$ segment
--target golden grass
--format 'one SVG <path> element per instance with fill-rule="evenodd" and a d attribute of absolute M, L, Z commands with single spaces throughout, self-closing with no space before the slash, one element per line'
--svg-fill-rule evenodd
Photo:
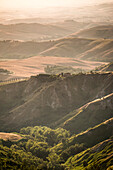
<path fill-rule="evenodd" d="M 91 70 L 100 65 L 104 64 L 106 63 L 100 62 L 85 61 L 81 60 L 75 60 L 72 58 L 57 57 L 47 56 L 46 57 L 42 56 L 35 56 L 27 59 L 9 60 L 0 62 L 0 67 L 8 70 L 14 73 L 12 76 L 16 77 L 30 77 L 32 75 L 36 75 L 40 73 L 44 73 L 44 68 L 48 65 L 57 65 L 66 66 L 70 66 L 74 68 L 81 68 L 85 70 Z"/>

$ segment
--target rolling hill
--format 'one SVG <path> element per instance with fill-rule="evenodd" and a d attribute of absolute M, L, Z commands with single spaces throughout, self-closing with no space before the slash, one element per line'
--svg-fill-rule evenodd
<path fill-rule="evenodd" d="M 112 61 L 113 59 L 112 55 L 113 53 L 113 42 L 112 40 L 108 40 L 96 39 L 98 40 L 93 39 L 77 38 L 66 38 L 59 41 L 52 47 L 48 49 L 43 52 L 40 53 L 40 55 L 45 56 L 55 56 L 60 57 L 58 56 L 68 57 L 79 58 L 79 59 L 95 61 Z"/>
<path fill-rule="evenodd" d="M 24 22 L 20 23 L 10 24 L 5 24 L 7 25 L 0 24 L 0 40 L 10 40 L 27 41 L 40 41 L 51 40 L 61 38 L 69 35 L 70 34 L 74 33 L 76 30 L 76 32 L 89 26 L 89 28 L 91 24 L 90 23 L 78 22 L 77 22 L 73 20 L 65 20 L 61 22 L 45 23 L 26 23 L 22 20 Z M 33 18 L 32 21 L 33 22 Z"/>
<path fill-rule="evenodd" d="M 0 40 L 13 40 L 30 41 L 30 40 L 39 41 L 50 40 L 63 37 L 68 35 L 73 32 L 67 28 L 61 28 L 61 27 L 48 24 L 31 23 L 20 23 L 18 24 L 4 25 L 0 24 Z"/>
<path fill-rule="evenodd" d="M 26 42 L 17 41 L 5 40 L 7 41 L 3 40 L 5 41 L 0 41 L 0 58 L 3 59 L 18 59 L 27 58 L 33 56 L 34 56 L 45 50 L 49 48 L 53 45 L 54 45 L 54 42 L 48 41 L 50 42 L 40 42 L 42 43 L 30 41 Z"/>
<path fill-rule="evenodd" d="M 27 10 L 23 12 L 25 19 L 22 15 L 22 11 L 0 11 L 0 22 L 5 23 L 9 23 L 9 25 L 0 24 L 0 113 L 0 170 L 12 169 L 35 170 L 35 169 L 44 170 L 113 170 L 113 24 L 113 20 L 112 16 L 113 10 L 113 3 L 103 4 L 77 8 L 73 7 L 55 8 L 51 7 L 42 9 L 30 11 L 30 18 L 27 18 Z M 47 18 L 41 18 L 45 13 Z M 39 25 L 38 21 L 42 22 Z"/>
<path fill-rule="evenodd" d="M 100 25 L 102 26 L 98 26 L 87 29 L 85 29 L 77 33 L 73 34 L 72 35 L 73 38 L 75 35 L 75 37 L 86 38 L 92 38 L 101 39 L 99 38 L 106 39 L 113 39 L 113 25 Z"/>
<path fill-rule="evenodd" d="M 11 41 L 0 41 L 0 58 L 3 59 L 12 59 L 27 58 L 33 56 L 39 55 L 40 56 L 47 56 L 64 57 L 68 57 L 78 59 L 88 60 L 95 61 L 100 61 L 111 62 L 113 59 L 112 55 L 113 53 L 113 40 L 99 39 L 98 40 L 94 39 L 76 38 L 66 38 L 62 39 L 59 39 L 55 41 L 40 42 L 36 42 L 28 41 L 30 42 Z"/>

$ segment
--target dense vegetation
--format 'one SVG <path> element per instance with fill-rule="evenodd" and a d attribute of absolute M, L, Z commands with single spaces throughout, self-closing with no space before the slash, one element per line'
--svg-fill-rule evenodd
<path fill-rule="evenodd" d="M 58 128 L 54 130 L 50 128 L 43 126 L 34 126 L 36 127 L 32 127 L 22 128 L 19 133 L 22 137 L 23 138 L 16 142 L 12 141 L 7 141 L 1 140 L 0 143 L 0 168 L 3 169 L 24 169 L 28 170 L 28 169 L 32 170 L 38 169 L 42 170 L 45 169 L 54 169 L 58 170 L 68 169 L 72 169 L 77 166 L 78 166 L 79 169 L 85 169 L 85 168 L 89 170 L 94 164 L 95 162 L 95 167 L 99 167 L 102 163 L 103 170 L 104 168 L 104 164 L 108 167 L 112 165 L 113 161 L 112 154 L 111 156 L 113 146 L 113 142 L 111 138 L 106 142 L 107 141 L 103 142 L 106 144 L 99 144 L 88 150 L 84 144 L 77 144 L 76 142 L 70 145 L 70 140 L 73 138 L 67 130 L 60 128 Z"/>
<path fill-rule="evenodd" d="M 6 69 L 4 69 L 0 68 L 0 73 L 11 74 L 11 72 Z"/>
<path fill-rule="evenodd" d="M 76 74 L 81 73 L 85 73 L 86 71 L 80 68 L 76 68 L 76 69 L 70 66 L 65 66 L 55 65 L 51 66 L 47 65 L 44 70 L 46 70 L 44 71 L 48 74 L 54 74 L 67 73 Z"/>
<path fill-rule="evenodd" d="M 22 139 L 17 142 L 5 141 L 1 140 L 0 150 L 1 162 L 0 166 L 4 168 L 10 168 L 17 169 L 15 168 L 26 169 L 64 169 L 62 163 L 63 163 L 72 155 L 74 155 L 74 152 L 78 153 L 86 148 L 82 145 L 74 145 L 68 148 L 67 147 L 66 143 L 69 137 L 70 137 L 70 133 L 66 130 L 59 128 L 55 130 L 46 127 L 36 126 L 37 127 L 32 127 L 22 128 L 20 131 L 21 136 L 22 134 Z M 60 149 L 59 147 L 60 144 Z"/>

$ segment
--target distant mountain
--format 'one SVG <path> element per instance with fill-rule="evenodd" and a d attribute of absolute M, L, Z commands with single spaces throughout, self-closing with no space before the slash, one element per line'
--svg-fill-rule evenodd
<path fill-rule="evenodd" d="M 77 33 L 73 34 L 72 35 L 73 38 L 75 35 L 75 37 L 88 38 L 92 38 L 101 39 L 99 38 L 108 39 L 113 39 L 113 25 L 100 25 L 102 26 L 98 26 L 87 29 L 85 29 Z"/>
<path fill-rule="evenodd" d="M 41 75 L 32 77 L 28 80 L 10 84 L 10 83 L 0 87 L 0 108 L 1 112 L 0 123 L 1 125 L 0 130 L 14 131 L 14 129 L 18 129 L 24 126 L 45 125 L 52 127 L 56 127 L 60 125 L 65 121 L 71 122 L 70 126 L 70 130 L 77 132 L 79 132 L 95 125 L 102 122 L 102 121 L 112 117 L 112 96 L 104 99 L 101 101 L 93 104 L 93 100 L 99 98 L 100 95 L 103 99 L 106 95 L 113 93 L 113 86 L 112 88 L 113 80 L 113 75 L 109 73 L 110 74 L 91 74 L 71 75 L 63 76 Z M 79 120 L 80 116 L 80 123 L 84 125 L 82 129 L 82 126 L 77 131 L 77 126 L 81 126 L 76 123 L 72 123 L 69 118 L 72 118 L 72 114 L 69 113 L 77 109 L 91 101 L 92 103 L 89 107 L 84 110 L 79 110 L 82 112 L 77 115 L 74 121 Z M 64 128 L 68 128 L 68 124 L 65 124 Z M 92 114 L 89 119 L 86 115 Z M 99 112 L 101 114 L 99 118 L 98 117 Z"/>

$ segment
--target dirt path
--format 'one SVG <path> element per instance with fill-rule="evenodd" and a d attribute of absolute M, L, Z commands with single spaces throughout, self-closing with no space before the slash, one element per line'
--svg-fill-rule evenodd
<path fill-rule="evenodd" d="M 8 133 L 0 132 L 0 139 L 13 141 L 17 141 L 21 139 L 22 137 L 19 135 L 11 133 Z"/>

